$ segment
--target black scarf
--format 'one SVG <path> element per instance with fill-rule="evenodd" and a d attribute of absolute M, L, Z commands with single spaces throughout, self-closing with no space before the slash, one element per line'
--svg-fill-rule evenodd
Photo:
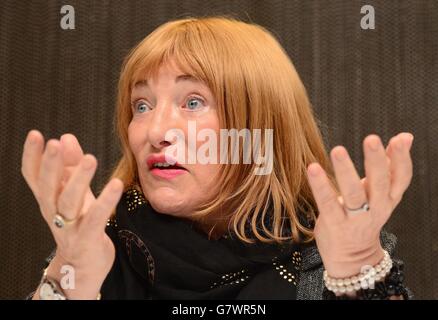
<path fill-rule="evenodd" d="M 262 243 L 248 244 L 241 241 L 231 232 L 216 240 L 209 239 L 206 234 L 194 227 L 191 221 L 159 213 L 154 210 L 139 191 L 130 188 L 122 197 L 117 207 L 115 219 L 108 224 L 107 232 L 116 246 L 116 260 L 102 288 L 102 297 L 108 299 L 229 299 L 244 298 L 248 299 L 269 298 L 295 298 L 295 287 L 280 274 L 279 267 L 292 261 L 292 252 L 297 252 L 299 246 L 292 244 L 279 245 Z"/>

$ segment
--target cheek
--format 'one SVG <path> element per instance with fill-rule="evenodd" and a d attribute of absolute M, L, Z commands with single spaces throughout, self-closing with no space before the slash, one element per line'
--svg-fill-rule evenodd
<path fill-rule="evenodd" d="M 141 135 L 140 135 L 136 125 L 133 121 L 132 121 L 128 127 L 128 140 L 129 146 L 131 150 L 137 158 L 137 154 L 141 148 Z"/>
<path fill-rule="evenodd" d="M 219 150 L 217 150 L 217 164 L 212 163 L 202 164 L 197 162 L 192 169 L 195 174 L 194 175 L 195 188 L 199 189 L 202 194 L 209 194 L 213 191 L 214 187 L 217 183 L 217 179 L 220 172 L 221 164 L 219 164 L 220 158 Z M 199 149 L 199 144 L 198 147 Z"/>
<path fill-rule="evenodd" d="M 200 186 L 200 190 L 201 188 L 205 194 L 205 187 L 211 185 L 215 185 L 216 179 L 220 169 L 220 164 L 204 164 L 196 163 L 194 170 L 197 174 L 196 175 L 196 181 Z M 220 126 L 218 117 L 216 111 L 209 116 L 209 117 L 202 121 L 198 121 L 197 126 L 197 130 L 198 132 L 204 129 L 209 129 L 214 131 L 216 135 L 216 144 L 215 148 L 216 150 L 217 162 L 221 161 L 220 160 Z M 204 140 L 202 141 L 197 141 L 197 151 L 206 141 Z"/>
<path fill-rule="evenodd" d="M 197 164 L 195 169 L 197 174 L 196 175 L 196 183 L 203 187 L 200 188 L 203 188 L 211 184 L 214 184 L 216 180 L 217 176 L 219 172 L 219 164 Z"/>
<path fill-rule="evenodd" d="M 218 190 L 218 185 L 216 184 L 217 178 L 219 172 L 219 165 L 211 164 L 197 164 L 195 168 L 194 167 L 196 173 L 190 180 L 186 180 L 186 182 L 181 190 L 180 190 L 186 199 L 191 203 L 195 205 L 202 204 L 217 196 Z"/>

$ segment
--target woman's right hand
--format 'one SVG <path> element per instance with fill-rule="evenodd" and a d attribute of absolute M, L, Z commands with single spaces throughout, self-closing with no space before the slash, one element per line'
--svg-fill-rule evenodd
<path fill-rule="evenodd" d="M 97 199 L 90 190 L 90 183 L 96 170 L 97 162 L 94 156 L 84 154 L 76 138 L 70 134 L 63 135 L 60 140 L 50 139 L 44 148 L 44 138 L 40 132 L 33 130 L 28 133 L 24 146 L 22 161 L 22 174 L 33 193 L 38 203 L 43 217 L 47 223 L 52 233 L 57 246 L 56 253 L 47 270 L 48 275 L 61 283 L 62 277 L 66 275 L 61 273 L 62 266 L 67 265 L 73 267 L 74 275 L 74 289 L 62 288 L 68 299 L 96 299 L 100 291 L 101 286 L 113 264 L 115 256 L 115 249 L 111 240 L 105 232 L 106 223 L 117 204 L 123 191 L 123 183 L 118 179 L 113 179 L 107 184 Z M 67 220 L 73 222 L 66 224 L 63 228 L 59 228 L 52 222 L 56 214 L 60 214 Z"/>

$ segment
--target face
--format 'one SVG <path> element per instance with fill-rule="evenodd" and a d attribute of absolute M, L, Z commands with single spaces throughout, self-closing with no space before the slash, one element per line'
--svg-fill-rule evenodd
<path fill-rule="evenodd" d="M 189 147 L 194 147 L 189 142 L 188 129 L 190 125 L 196 124 L 196 131 L 207 129 L 213 130 L 218 137 L 220 127 L 216 106 L 213 95 L 209 88 L 202 82 L 183 74 L 174 63 L 170 62 L 161 66 L 156 79 L 146 79 L 137 83 L 134 87 L 131 94 L 131 105 L 133 116 L 128 129 L 128 134 L 130 147 L 136 159 L 140 183 L 144 194 L 155 210 L 162 213 L 177 216 L 186 217 L 216 194 L 215 177 L 219 171 L 219 164 L 207 164 L 179 162 L 174 166 L 167 166 L 169 157 L 165 157 L 166 151 L 175 146 L 176 141 L 165 135 L 171 130 L 177 129 L 183 134 L 184 138 L 178 142 L 180 147 L 185 149 L 185 154 L 188 155 Z M 197 148 L 203 143 L 196 141 Z M 196 136 L 189 139 L 197 140 Z"/>

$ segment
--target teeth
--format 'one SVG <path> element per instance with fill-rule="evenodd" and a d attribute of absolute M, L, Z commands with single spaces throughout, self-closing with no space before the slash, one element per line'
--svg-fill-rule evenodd
<path fill-rule="evenodd" d="M 160 167 L 158 168 L 163 167 L 167 167 L 171 166 L 171 165 L 167 163 L 157 162 L 156 164 L 155 162 L 153 166 L 156 167 Z"/>

